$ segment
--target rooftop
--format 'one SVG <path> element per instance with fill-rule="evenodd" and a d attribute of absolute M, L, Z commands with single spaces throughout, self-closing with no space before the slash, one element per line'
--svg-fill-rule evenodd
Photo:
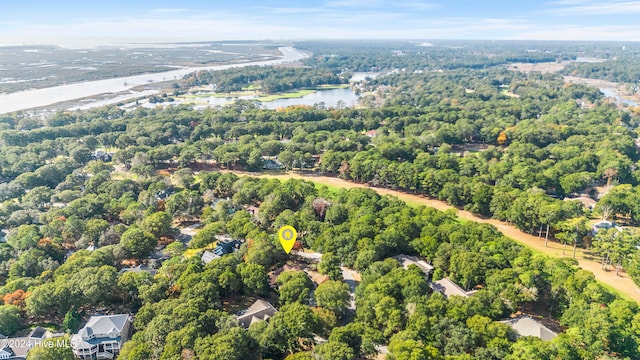
<path fill-rule="evenodd" d="M 441 293 L 448 298 L 452 296 L 457 296 L 468 297 L 477 291 L 473 290 L 471 291 L 466 291 L 459 286 L 448 278 L 444 278 L 442 279 L 431 283 L 432 289 Z"/>
<path fill-rule="evenodd" d="M 542 324 L 528 316 L 522 316 L 517 318 L 508 320 L 502 321 L 501 322 L 508 325 L 517 332 L 519 336 L 534 336 L 539 338 L 544 341 L 548 341 L 553 339 L 558 335 L 552 331 Z"/>
<path fill-rule="evenodd" d="M 582 196 L 573 198 L 566 197 L 562 200 L 565 201 L 578 201 L 582 203 L 584 207 L 590 210 L 594 209 L 597 203 L 596 201 L 588 197 Z"/>
<path fill-rule="evenodd" d="M 202 262 L 206 264 L 207 264 L 216 259 L 220 257 L 220 256 L 210 251 L 206 251 L 202 254 L 201 258 Z"/>
<path fill-rule="evenodd" d="M 7 353 L 12 353 L 13 357 L 8 358 L 11 359 L 25 359 L 27 353 L 30 349 L 38 344 L 42 340 L 28 337 L 21 337 L 17 338 L 12 338 L 0 339 L 0 352 L 3 351 Z"/>
<path fill-rule="evenodd" d="M 141 264 L 135 267 L 124 268 L 120 270 L 120 273 L 124 273 L 128 272 L 139 273 L 146 272 L 153 276 L 157 273 L 157 270 Z"/>
<path fill-rule="evenodd" d="M 414 265 L 418 267 L 421 271 L 425 273 L 425 275 L 429 275 L 432 270 L 433 272 L 434 267 L 425 261 L 413 256 L 404 255 L 400 254 L 393 258 L 400 262 L 404 269 L 407 269 L 410 265 Z"/>
<path fill-rule="evenodd" d="M 45 338 L 47 331 L 45 328 L 38 326 L 32 330 L 27 337 L 37 339 L 41 339 Z"/>
<path fill-rule="evenodd" d="M 238 321 L 243 327 L 247 328 L 253 323 L 261 321 L 265 321 L 272 317 L 277 311 L 268 301 L 259 299 L 248 308 L 237 315 Z"/>
<path fill-rule="evenodd" d="M 75 349 L 91 347 L 102 342 L 106 336 L 111 341 L 121 342 L 121 334 L 130 318 L 129 314 L 120 314 L 118 315 L 101 315 L 91 316 L 88 322 L 83 328 L 79 330 L 77 334 L 73 335 L 71 340 Z M 114 336 L 109 337 L 112 333 Z"/>

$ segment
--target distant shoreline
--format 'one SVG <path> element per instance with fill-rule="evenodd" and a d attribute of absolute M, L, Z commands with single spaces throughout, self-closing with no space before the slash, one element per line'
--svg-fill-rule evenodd
<path fill-rule="evenodd" d="M 298 61 L 308 57 L 305 53 L 292 47 L 280 47 L 279 51 L 283 54 L 282 58 L 271 60 L 198 67 L 192 67 L 168 71 L 108 79 L 75 83 L 39 89 L 29 90 L 0 95 L 0 114 L 32 109 L 102 94 L 123 92 L 152 83 L 162 82 L 182 79 L 183 76 L 195 71 L 210 70 L 222 70 L 236 67 L 255 66 L 253 65 L 263 66 L 274 65 Z"/>

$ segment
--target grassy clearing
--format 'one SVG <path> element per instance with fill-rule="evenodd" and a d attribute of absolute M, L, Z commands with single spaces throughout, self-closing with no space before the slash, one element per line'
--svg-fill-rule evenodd
<path fill-rule="evenodd" d="M 187 249 L 183 254 L 184 258 L 189 258 L 194 256 L 200 252 L 204 250 L 210 250 L 214 249 L 217 245 L 217 241 L 214 242 L 204 247 L 195 249 Z"/>
<path fill-rule="evenodd" d="M 315 93 L 317 90 L 299 90 L 295 92 L 277 94 L 262 96 L 256 99 L 257 100 L 263 102 L 269 102 L 282 99 L 289 99 L 298 98 Z"/>
<path fill-rule="evenodd" d="M 325 188 L 330 192 L 335 194 L 336 193 L 337 193 L 344 189 L 338 186 L 323 184 L 318 182 L 314 182 L 311 180 L 314 184 L 315 188 L 319 190 L 323 188 Z"/>
<path fill-rule="evenodd" d="M 205 98 L 209 97 L 218 98 L 232 98 L 244 96 L 250 96 L 255 95 L 255 91 L 240 91 L 242 92 L 219 93 L 209 92 L 205 93 L 191 94 L 187 94 L 181 95 L 177 98 L 184 99 L 188 99 Z"/>
<path fill-rule="evenodd" d="M 250 91 L 261 90 L 262 88 L 263 87 L 259 84 L 252 84 L 250 85 L 241 89 L 244 91 Z"/>
<path fill-rule="evenodd" d="M 500 95 L 503 95 L 514 98 L 520 98 L 520 95 L 519 95 L 509 92 L 507 88 L 501 88 L 499 92 Z"/>

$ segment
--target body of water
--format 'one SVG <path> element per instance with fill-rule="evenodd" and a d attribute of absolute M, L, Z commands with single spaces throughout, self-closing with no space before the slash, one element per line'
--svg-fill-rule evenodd
<path fill-rule="evenodd" d="M 269 102 L 264 102 L 262 106 L 270 109 L 274 109 L 291 106 L 300 105 L 305 105 L 312 106 L 320 103 L 324 103 L 326 107 L 336 107 L 340 104 L 345 107 L 352 107 L 358 104 L 358 100 L 359 96 L 352 90 L 349 88 L 340 89 L 320 90 L 308 95 L 299 98 L 287 99 L 281 99 Z"/>
<path fill-rule="evenodd" d="M 342 88 L 340 89 L 335 89 L 319 90 L 314 93 L 297 98 L 285 99 L 281 99 L 268 102 L 262 102 L 262 107 L 269 109 L 275 109 L 293 106 L 305 105 L 310 106 L 323 103 L 325 107 L 352 107 L 358 104 L 359 95 L 349 88 Z M 217 106 L 222 106 L 230 104 L 237 100 L 248 100 L 257 99 L 257 96 L 243 96 L 239 97 L 230 97 L 226 98 L 216 97 L 198 97 L 185 100 L 178 99 L 172 102 L 166 102 L 158 104 L 146 103 L 142 105 L 148 108 L 153 108 L 159 105 L 163 106 L 167 106 L 183 104 L 191 104 L 196 109 L 200 109 Z"/>
<path fill-rule="evenodd" d="M 614 89 L 603 88 L 599 88 L 600 92 L 604 94 L 605 97 L 612 97 L 616 99 L 616 102 L 622 103 L 626 104 L 630 106 L 638 106 L 639 104 L 635 101 L 626 99 L 620 96 L 616 93 Z"/>
<path fill-rule="evenodd" d="M 0 94 L 0 114 L 40 107 L 102 94 L 123 92 L 138 86 L 150 83 L 168 81 L 180 79 L 185 75 L 195 71 L 204 70 L 219 70 L 256 65 L 266 66 L 298 61 L 307 57 L 303 52 L 291 47 L 278 48 L 284 57 L 278 59 L 234 64 L 184 68 L 172 71 L 93 81 L 84 82 L 6 94 Z M 103 105 L 107 102 L 102 100 L 99 104 Z M 90 104 L 84 104 L 86 109 Z"/>

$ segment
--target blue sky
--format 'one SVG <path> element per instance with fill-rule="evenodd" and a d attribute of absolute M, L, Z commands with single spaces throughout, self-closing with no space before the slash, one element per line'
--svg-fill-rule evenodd
<path fill-rule="evenodd" d="M 126 1 L 121 0 L 101 1 L 25 1 L 6 1 L 0 14 L 0 43 L 54 43 L 152 41 L 166 41 L 244 39 L 315 39 L 319 38 L 408 39 L 533 39 L 556 40 L 640 40 L 640 1 L 610 0 L 601 1 L 583 0 L 556 0 L 552 1 L 510 0 L 489 1 L 471 0 L 385 0 L 263 1 L 252 0 L 208 1 L 189 0 L 175 1 L 156 0 Z"/>

